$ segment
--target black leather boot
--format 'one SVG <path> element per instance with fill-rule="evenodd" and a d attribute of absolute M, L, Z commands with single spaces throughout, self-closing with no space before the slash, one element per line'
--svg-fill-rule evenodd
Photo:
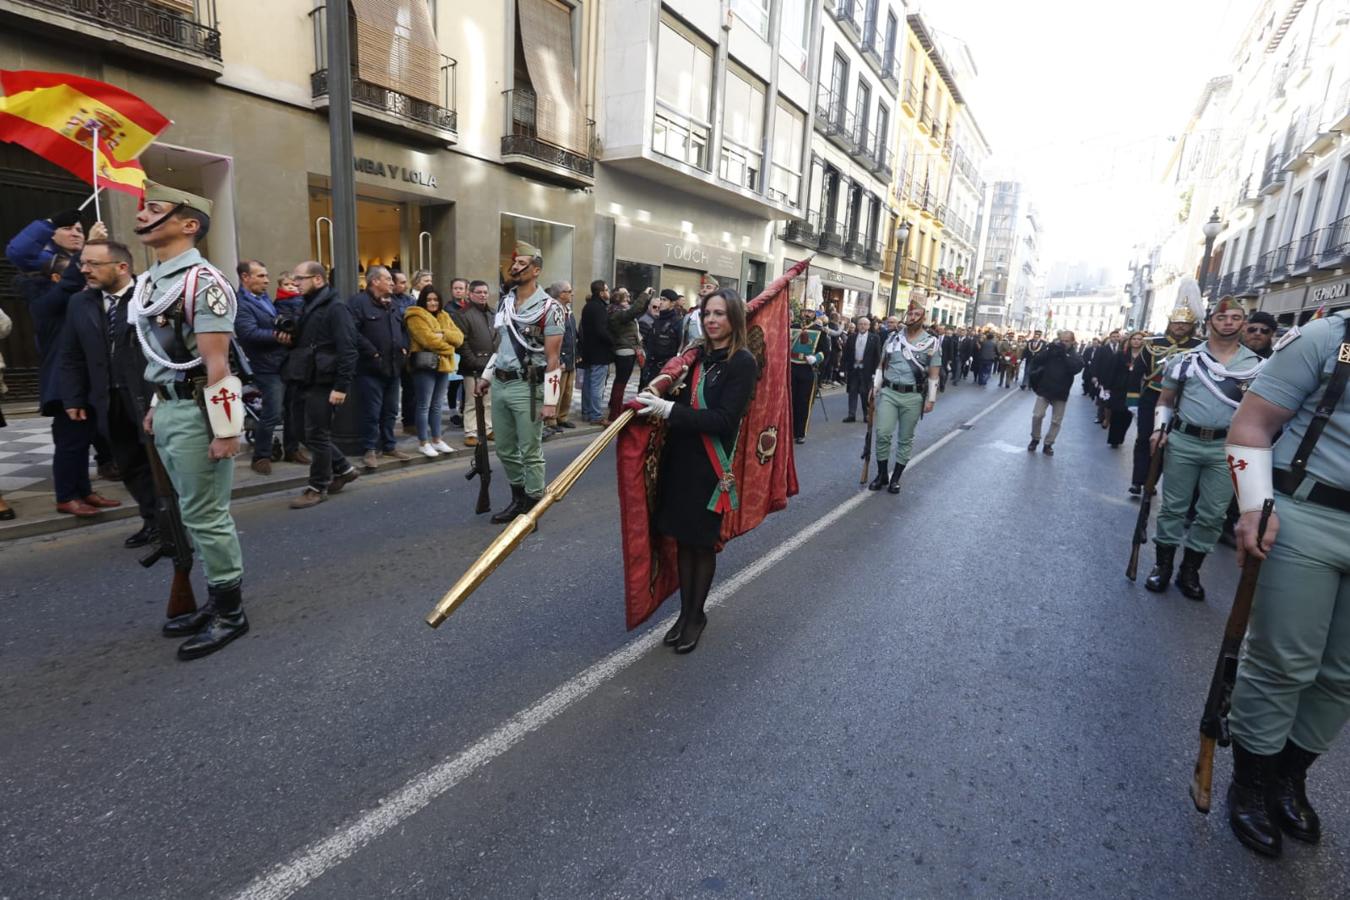
<path fill-rule="evenodd" d="M 1145 587 L 1150 591 L 1156 593 L 1164 593 L 1172 576 L 1176 547 L 1168 545 L 1156 544 L 1155 549 L 1155 565 L 1145 583 Z"/>
<path fill-rule="evenodd" d="M 237 582 L 227 587 L 208 587 L 210 598 L 209 606 L 212 612 L 209 620 L 197 634 L 179 646 L 177 653 L 179 660 L 191 660 L 211 654 L 247 632 L 249 624 L 242 609 L 241 584 Z"/>
<path fill-rule="evenodd" d="M 1277 758 L 1276 769 L 1272 787 L 1273 813 L 1284 832 L 1294 838 L 1307 843 L 1319 843 L 1321 835 L 1320 818 L 1309 802 L 1306 793 L 1306 778 L 1308 769 L 1319 755 L 1303 749 L 1288 740 Z"/>
<path fill-rule="evenodd" d="M 893 468 L 887 489 L 890 494 L 898 494 L 900 491 L 900 482 L 902 474 L 905 468 L 905 464 L 898 464 Z"/>
<path fill-rule="evenodd" d="M 1037 448 L 1039 444 L 1039 438 L 1034 438 L 1028 443 L 1027 450 L 1030 452 L 1034 452 Z"/>
<path fill-rule="evenodd" d="M 1183 552 L 1183 560 L 1176 577 L 1176 583 L 1185 597 L 1192 600 L 1201 601 L 1205 600 L 1205 591 L 1198 578 L 1199 570 L 1205 558 L 1206 554 L 1187 548 Z"/>
<path fill-rule="evenodd" d="M 888 461 L 884 460 L 877 460 L 877 476 L 868 484 L 868 489 L 872 491 L 878 491 L 887 486 L 888 478 Z"/>
<path fill-rule="evenodd" d="M 523 504 L 527 496 L 523 485 L 516 485 L 511 485 L 512 500 L 508 506 L 492 516 L 490 520 L 492 524 L 508 524 L 521 512 Z"/>
<path fill-rule="evenodd" d="M 1282 834 L 1271 813 L 1272 807 L 1271 786 L 1279 757 L 1257 755 L 1246 750 L 1235 740 L 1232 745 L 1234 758 L 1233 779 L 1228 790 L 1229 820 L 1234 833 L 1242 844 L 1261 854 L 1272 857 L 1280 857 L 1282 850 Z"/>
<path fill-rule="evenodd" d="M 162 632 L 164 636 L 172 638 L 182 638 L 194 635 L 201 631 L 211 619 L 213 610 L 209 602 L 196 611 L 169 619 L 162 625 Z"/>

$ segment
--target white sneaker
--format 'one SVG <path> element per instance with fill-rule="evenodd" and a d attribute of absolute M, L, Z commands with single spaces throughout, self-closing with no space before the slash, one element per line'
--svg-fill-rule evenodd
<path fill-rule="evenodd" d="M 436 451 L 431 444 L 427 443 L 419 445 L 419 451 L 425 456 L 429 458 L 437 458 L 440 454 Z"/>
<path fill-rule="evenodd" d="M 441 454 L 449 455 L 456 452 L 455 448 L 452 447 L 444 442 L 443 439 L 438 439 L 430 444 L 434 450 Z"/>

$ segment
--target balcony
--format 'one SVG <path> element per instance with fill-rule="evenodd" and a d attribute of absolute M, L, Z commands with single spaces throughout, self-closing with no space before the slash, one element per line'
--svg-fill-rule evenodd
<path fill-rule="evenodd" d="M 936 223 L 940 225 L 944 224 L 948 211 L 945 203 L 937 203 L 934 205 L 933 216 Z"/>
<path fill-rule="evenodd" d="M 857 45 L 862 41 L 863 33 L 861 3 L 857 0 L 836 0 L 835 9 L 832 13 L 841 30 Z"/>
<path fill-rule="evenodd" d="M 916 116 L 920 108 L 917 89 L 912 81 L 906 81 L 904 87 L 901 103 L 903 109 L 911 116 Z"/>
<path fill-rule="evenodd" d="M 1317 256 L 1317 249 L 1322 237 L 1323 229 L 1318 229 L 1305 234 L 1297 243 L 1297 249 L 1292 261 L 1290 270 L 1292 275 L 1299 275 L 1307 273 L 1312 267 Z"/>
<path fill-rule="evenodd" d="M 1220 280 L 1218 290 L 1219 296 L 1228 296 L 1234 293 L 1234 286 L 1236 278 L 1236 273 L 1231 272 L 1224 275 Z"/>
<path fill-rule="evenodd" d="M 882 82 L 893 91 L 899 93 L 899 84 L 898 61 L 893 48 L 888 48 L 883 59 L 881 71 Z"/>
<path fill-rule="evenodd" d="M 866 128 L 856 127 L 853 133 L 853 144 L 850 154 L 856 161 L 870 168 L 874 155 L 875 134 Z"/>
<path fill-rule="evenodd" d="M 507 92 L 510 111 L 510 132 L 501 139 L 502 162 L 509 167 L 530 172 L 570 186 L 590 186 L 594 184 L 594 157 L 592 151 L 595 124 L 593 120 L 577 117 L 558 128 L 558 123 L 547 123 L 541 136 L 536 92 L 528 88 L 519 88 Z"/>
<path fill-rule="evenodd" d="M 816 246 L 819 251 L 836 257 L 843 258 L 845 254 L 845 244 L 843 235 L 840 229 L 840 224 L 836 221 L 827 221 L 819 231 Z"/>
<path fill-rule="evenodd" d="M 820 235 L 817 225 L 819 220 L 818 214 L 813 212 L 803 218 L 791 219 L 786 221 L 779 237 L 786 242 L 813 249 L 817 247 Z"/>
<path fill-rule="evenodd" d="M 855 236 L 844 243 L 844 256 L 849 260 L 861 264 L 864 262 L 866 255 L 866 244 Z"/>
<path fill-rule="evenodd" d="M 921 102 L 918 119 L 918 128 L 926 134 L 932 133 L 932 121 L 933 111 L 926 99 Z"/>
<path fill-rule="evenodd" d="M 1263 196 L 1275 193 L 1283 188 L 1286 175 L 1284 167 L 1283 153 L 1275 152 L 1268 157 L 1263 173 L 1259 193 Z"/>
<path fill-rule="evenodd" d="M 914 281 L 921 286 L 928 287 L 932 287 L 932 271 L 930 267 L 926 265 L 920 264 L 917 265 L 914 277 Z"/>
<path fill-rule="evenodd" d="M 1342 267 L 1350 263 L 1350 215 L 1336 221 L 1322 229 L 1324 236 L 1322 250 L 1317 259 L 1318 267 L 1326 269 Z"/>
<path fill-rule="evenodd" d="M 1233 287 L 1233 293 L 1238 296 L 1254 296 L 1253 281 L 1255 266 L 1249 265 L 1242 268 L 1234 280 Z"/>
<path fill-rule="evenodd" d="M 130 56 L 162 63 L 193 74 L 215 78 L 223 73 L 221 42 L 215 0 L 197 0 L 186 5 L 191 11 L 148 0 L 0 0 L 0 22 L 15 20 L 26 28 L 52 35 L 75 33 L 82 37 L 82 49 L 93 52 L 107 47 Z"/>
<path fill-rule="evenodd" d="M 879 74 L 881 70 L 882 58 L 882 48 L 884 41 L 884 36 L 878 27 L 874 24 L 866 34 L 862 41 L 860 48 L 863 57 Z"/>
<path fill-rule="evenodd" d="M 935 117 L 932 122 L 932 129 L 929 135 L 930 142 L 934 148 L 940 148 L 942 144 L 944 128 L 944 123 Z"/>
<path fill-rule="evenodd" d="M 851 156 L 856 148 L 852 115 L 837 102 L 830 91 L 822 89 L 818 97 L 815 126 L 829 141 Z"/>
<path fill-rule="evenodd" d="M 883 261 L 883 251 L 881 242 L 872 242 L 866 246 L 863 262 L 863 266 L 875 270 L 881 270 Z"/>
<path fill-rule="evenodd" d="M 893 175 L 893 157 L 890 151 L 878 141 L 873 154 L 869 162 L 869 168 L 883 181 L 889 183 Z"/>
<path fill-rule="evenodd" d="M 1240 208 L 1259 205 L 1260 201 L 1260 195 L 1252 190 L 1252 175 L 1248 174 L 1243 179 L 1238 190 L 1235 200 L 1235 208 Z"/>

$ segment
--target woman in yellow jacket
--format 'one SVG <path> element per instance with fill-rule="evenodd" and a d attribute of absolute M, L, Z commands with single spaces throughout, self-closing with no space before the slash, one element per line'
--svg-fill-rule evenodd
<path fill-rule="evenodd" d="M 442 440 L 441 424 L 442 410 L 445 405 L 449 375 L 455 371 L 455 351 L 463 342 L 464 336 L 443 307 L 441 296 L 434 286 L 426 286 L 420 291 L 416 304 L 405 311 L 405 321 L 410 338 L 409 360 L 415 392 L 415 408 L 420 452 L 430 458 L 455 453 L 454 449 Z"/>

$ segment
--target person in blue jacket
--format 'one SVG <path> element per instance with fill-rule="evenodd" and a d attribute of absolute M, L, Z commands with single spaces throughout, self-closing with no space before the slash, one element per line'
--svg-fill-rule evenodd
<path fill-rule="evenodd" d="M 81 212 L 77 209 L 70 209 L 58 213 L 49 218 L 37 219 L 30 223 L 8 242 L 5 252 L 7 260 L 23 273 L 40 273 L 47 267 L 56 253 L 63 252 L 68 255 L 78 255 L 85 241 L 85 230 L 80 220 Z"/>
<path fill-rule="evenodd" d="M 235 322 L 235 334 L 252 368 L 255 382 L 262 394 L 262 409 L 253 434 L 252 470 L 264 475 L 272 474 L 273 434 L 282 423 L 285 386 L 281 373 L 292 339 L 292 333 L 279 325 L 277 308 L 268 294 L 269 273 L 260 261 L 244 259 L 237 264 L 239 287 L 237 293 L 238 305 Z"/>

